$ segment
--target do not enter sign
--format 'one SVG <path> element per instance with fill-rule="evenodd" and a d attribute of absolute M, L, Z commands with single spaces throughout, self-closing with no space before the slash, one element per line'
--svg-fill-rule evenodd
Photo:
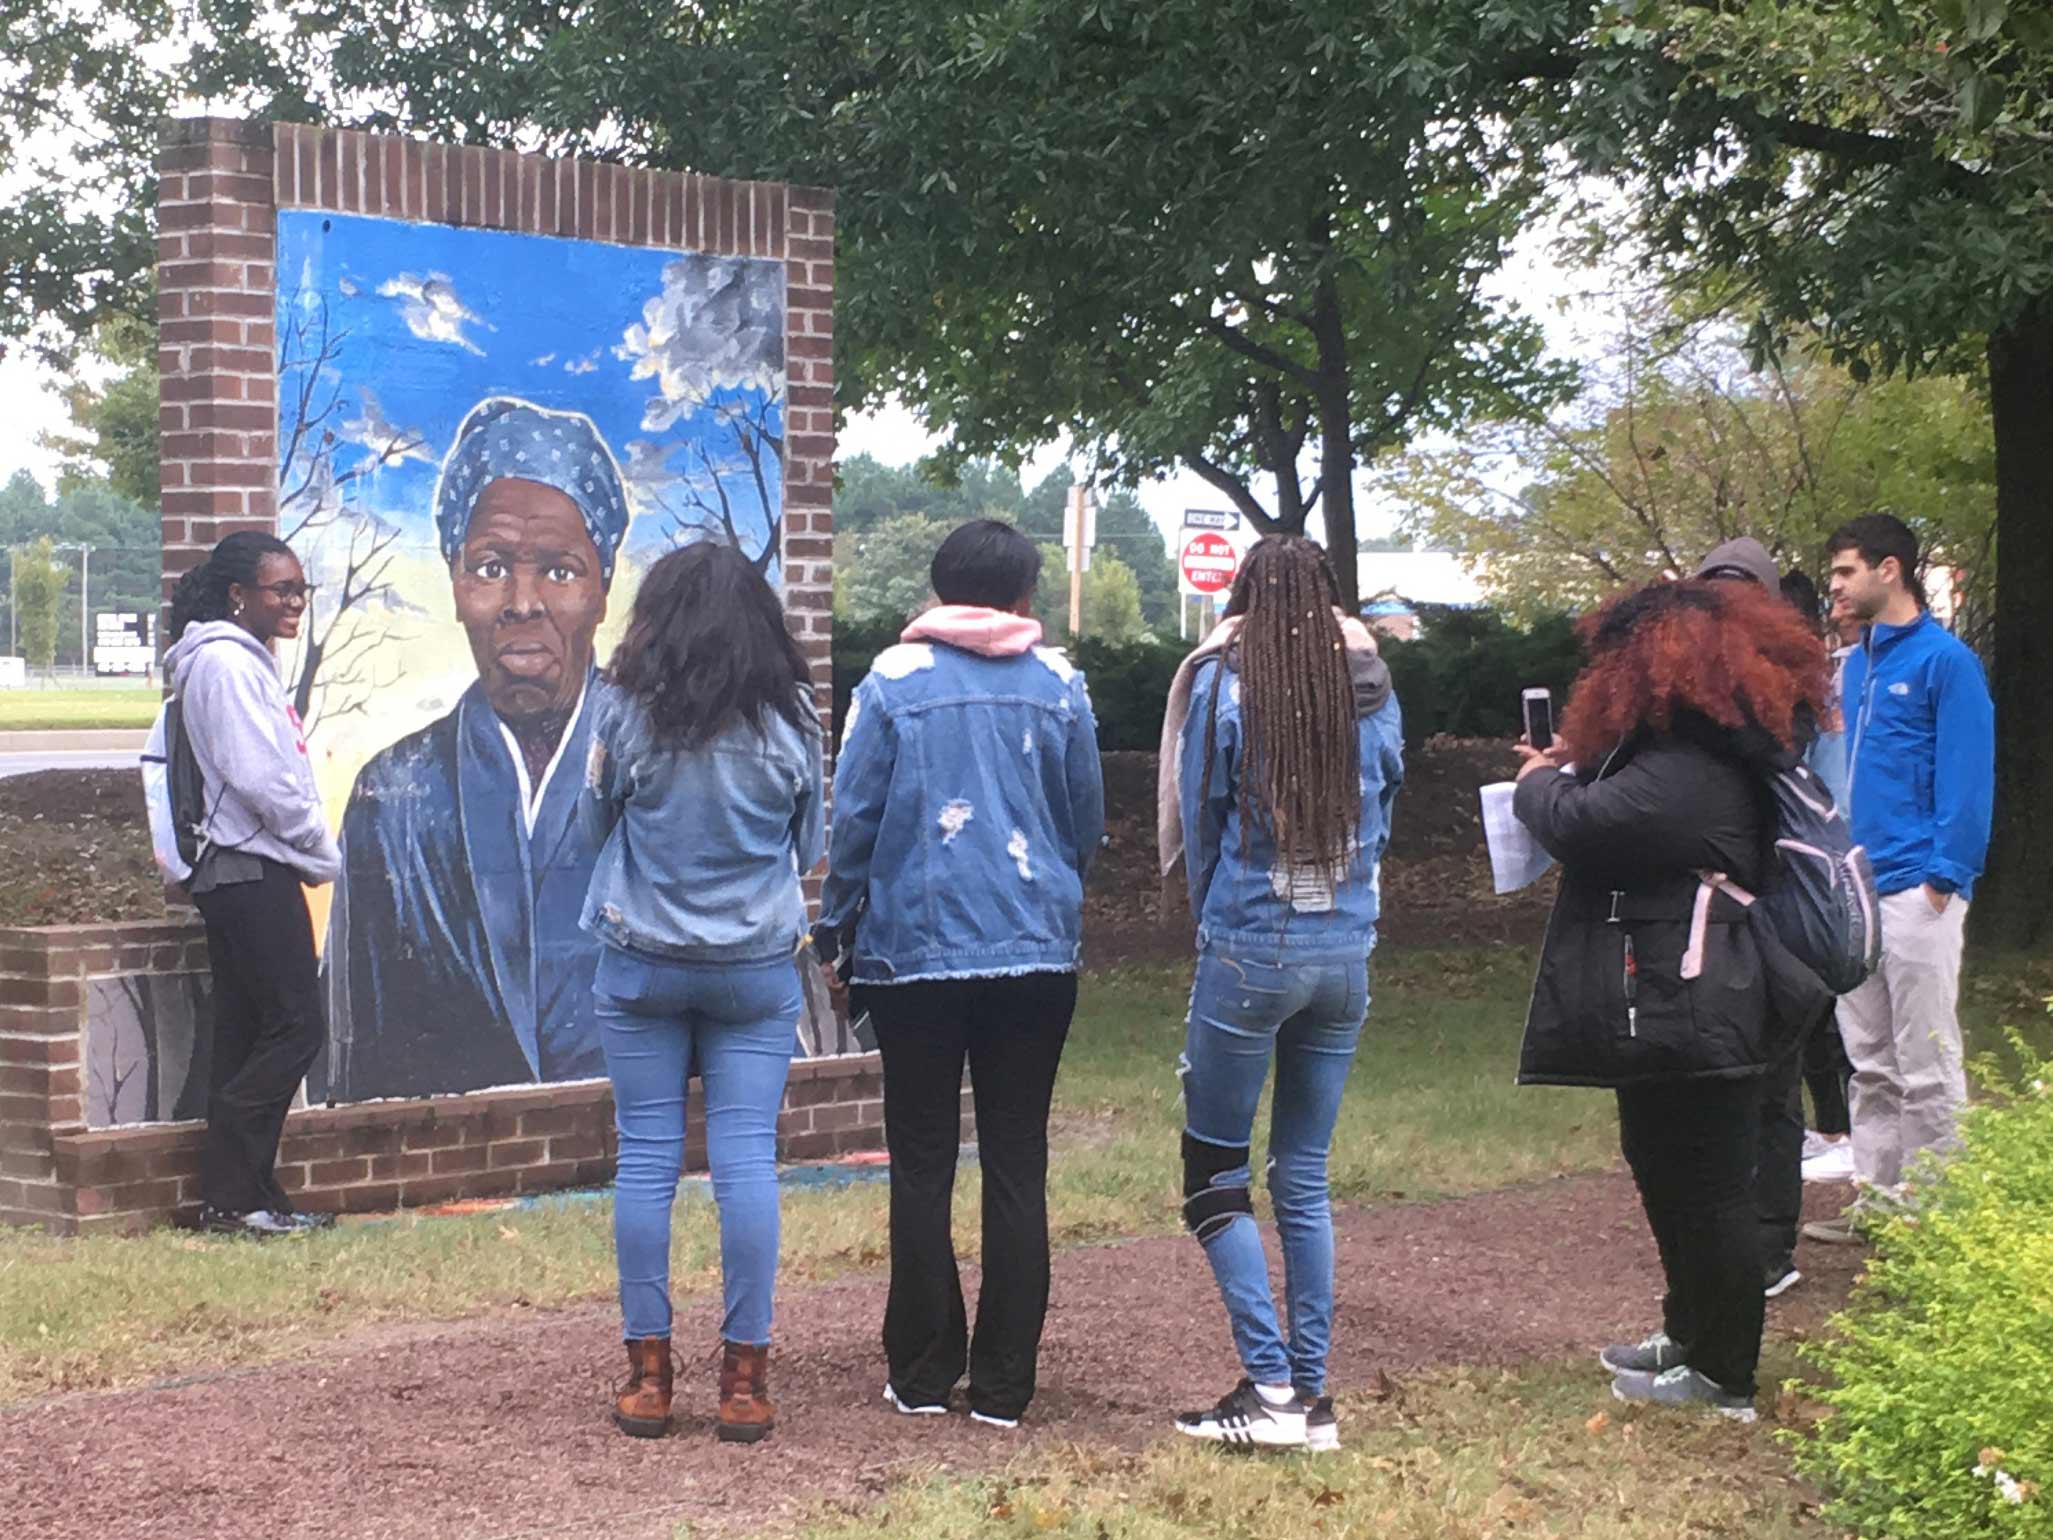
<path fill-rule="evenodd" d="M 1181 575 L 1188 591 L 1201 595 L 1219 594 L 1230 588 L 1236 575 L 1239 559 L 1234 545 L 1222 535 L 1208 532 L 1192 534 L 1183 547 L 1180 560 Z"/>

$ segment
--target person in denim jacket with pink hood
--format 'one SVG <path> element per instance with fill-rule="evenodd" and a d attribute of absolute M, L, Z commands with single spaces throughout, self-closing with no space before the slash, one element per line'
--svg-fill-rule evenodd
<path fill-rule="evenodd" d="M 1083 885 L 1104 833 L 1104 805 L 1095 721 L 1082 674 L 1048 646 L 1030 612 L 1041 564 L 1036 546 L 1012 526 L 989 520 L 962 525 L 943 542 L 930 570 L 939 605 L 911 624 L 855 690 L 835 777 L 830 865 L 814 939 L 824 962 L 852 980 L 856 1011 L 869 1013 L 882 1057 L 891 1184 L 891 1281 L 883 1332 L 888 1368 L 885 1401 L 908 1415 L 941 1415 L 966 1368 L 971 1415 L 990 1425 L 1014 1426 L 1032 1397 L 1050 1277 L 1046 1201 L 1047 1123 L 1055 1075 L 1076 1003 Z M 972 1079 L 983 1186 L 983 1280 L 974 1339 L 970 1336 L 950 1230 L 964 1063 Z"/>

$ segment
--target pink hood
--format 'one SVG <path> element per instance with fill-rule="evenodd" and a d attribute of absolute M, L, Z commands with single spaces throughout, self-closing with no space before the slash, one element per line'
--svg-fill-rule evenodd
<path fill-rule="evenodd" d="M 989 657 L 1008 657 L 1022 655 L 1042 641 L 1043 629 L 1038 620 L 984 607 L 961 605 L 939 605 L 921 615 L 902 631 L 901 642 L 941 642 Z"/>

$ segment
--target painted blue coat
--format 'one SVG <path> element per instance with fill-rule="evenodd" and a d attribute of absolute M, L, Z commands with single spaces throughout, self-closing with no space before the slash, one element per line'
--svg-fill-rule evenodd
<path fill-rule="evenodd" d="M 598 852 L 577 815 L 592 723 L 602 686 L 594 673 L 559 753 L 529 831 L 523 818 L 521 783 L 502 725 L 476 684 L 448 715 L 380 752 L 359 772 L 342 824 L 343 872 L 336 884 L 323 965 L 331 1021 L 324 1093 L 337 1100 L 448 1093 L 509 1084 L 604 1076 L 605 1068 L 592 999 L 599 946 L 578 924 Z"/>

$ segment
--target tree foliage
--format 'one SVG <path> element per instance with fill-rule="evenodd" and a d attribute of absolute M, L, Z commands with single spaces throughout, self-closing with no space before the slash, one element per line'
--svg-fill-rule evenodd
<path fill-rule="evenodd" d="M 17 546 L 11 549 L 11 594 L 18 611 L 19 639 L 22 654 L 33 667 L 49 668 L 56 659 L 59 602 L 65 590 L 66 574 L 53 555 L 52 542 L 46 537 L 26 546 Z"/>
<path fill-rule="evenodd" d="M 94 382 L 87 373 L 75 371 L 61 390 L 73 431 L 44 434 L 44 445 L 63 456 L 62 485 L 67 489 L 102 481 L 119 495 L 139 505 L 156 508 L 160 496 L 159 399 L 155 326 L 118 314 L 100 325 L 93 334 L 91 352 L 94 363 L 113 372 L 103 385 Z"/>
<path fill-rule="evenodd" d="M 1586 391 L 1573 410 L 1544 421 L 1485 425 L 1453 444 L 1415 450 L 1395 461 L 1381 483 L 1421 540 L 1474 558 L 1485 589 L 1517 615 L 1588 606 L 1616 587 L 1690 569 L 1711 547 L 1744 533 L 1759 538 L 1781 565 L 1819 573 L 1826 537 L 1847 518 L 1876 509 L 1896 510 L 1916 526 L 1935 559 L 1951 568 L 1969 638 L 1985 642 L 1994 584 L 1995 466 L 1986 402 L 1973 381 L 1939 377 L 1859 382 L 1825 360 L 1769 358 L 1757 374 L 1730 327 L 1672 330 L 1673 315 L 1654 313 L 1619 335 L 1606 358 L 1585 369 Z"/>

